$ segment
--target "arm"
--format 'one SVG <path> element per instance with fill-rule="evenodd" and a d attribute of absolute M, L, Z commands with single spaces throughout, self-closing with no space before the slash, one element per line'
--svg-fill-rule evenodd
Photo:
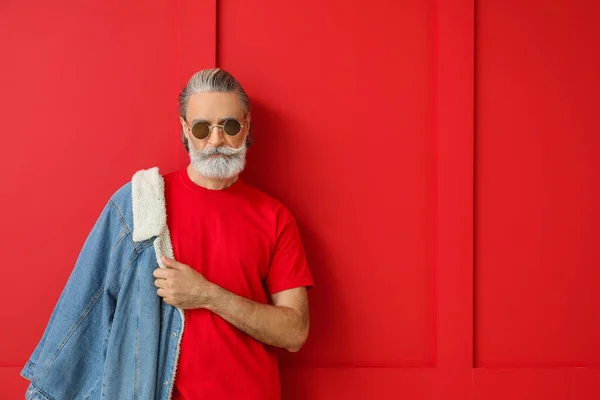
<path fill-rule="evenodd" d="M 285 290 L 272 295 L 273 305 L 258 303 L 230 292 L 218 286 L 214 285 L 203 308 L 210 310 L 255 339 L 268 345 L 284 348 L 291 352 L 296 352 L 302 347 L 307 338 L 309 330 L 309 313 L 306 287 L 301 287 Z"/>
<path fill-rule="evenodd" d="M 167 303 L 184 309 L 203 308 L 213 312 L 255 339 L 268 345 L 284 348 L 291 352 L 296 352 L 302 347 L 307 338 L 309 330 L 309 312 L 306 286 L 301 286 L 276 292 L 271 295 L 273 305 L 259 303 L 233 293 L 209 281 L 205 277 L 189 266 L 173 259 L 163 256 L 162 260 L 167 268 L 156 268 L 152 274 L 157 278 L 154 284 L 158 287 L 157 293 Z M 312 278 L 306 279 L 302 281 L 312 286 Z"/>
<path fill-rule="evenodd" d="M 298 351 L 306 340 L 309 330 L 309 314 L 306 288 L 314 285 L 306 260 L 296 223 L 291 217 L 287 223 L 280 224 L 283 228 L 279 234 L 276 247 L 272 257 L 268 275 L 265 281 L 265 286 L 271 297 L 273 305 L 259 303 L 233 293 L 209 281 L 194 269 L 187 265 L 167 257 L 161 258 L 167 268 L 157 268 L 153 273 L 158 294 L 169 304 L 182 308 L 204 308 L 210 310 L 255 339 L 265 344 L 284 348 L 292 352 Z"/>

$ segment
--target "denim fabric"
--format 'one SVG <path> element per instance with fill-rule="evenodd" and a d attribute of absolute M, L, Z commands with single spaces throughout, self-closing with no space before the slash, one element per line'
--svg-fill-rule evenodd
<path fill-rule="evenodd" d="M 51 315 L 41 338 L 21 372 L 22 376 L 31 381 L 25 399 L 65 400 L 80 399 L 127 399 L 154 400 L 170 399 L 184 321 L 182 311 L 166 303 L 157 295 L 152 271 L 159 267 L 160 247 L 154 243 L 169 237 L 167 232 L 134 242 L 133 226 L 132 181 L 117 189 L 108 201 L 84 243 L 75 265 Z M 163 183 L 156 167 L 143 173 L 151 173 L 155 182 Z"/>

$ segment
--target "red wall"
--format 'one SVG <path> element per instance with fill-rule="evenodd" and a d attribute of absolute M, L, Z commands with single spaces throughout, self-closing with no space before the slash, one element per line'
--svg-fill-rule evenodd
<path fill-rule="evenodd" d="M 193 71 L 218 64 L 240 79 L 253 100 L 254 141 L 245 178 L 280 199 L 297 215 L 317 285 L 311 294 L 311 336 L 302 352 L 281 357 L 285 399 L 595 399 L 600 397 L 600 360 L 598 304 L 600 243 L 598 104 L 600 58 L 598 54 L 600 7 L 589 1 L 486 0 L 349 2 L 340 0 L 292 2 L 227 0 L 182 1 L 64 2 L 51 7 L 42 2 L 7 2 L 0 13 L 0 64 L 3 145 L 1 161 L 8 184 L 3 185 L 3 234 L 9 283 L 0 291 L 1 317 L 17 329 L 0 330 L 0 398 L 21 398 L 27 382 L 17 375 L 41 334 L 85 238 L 107 197 L 137 169 L 158 165 L 165 171 L 183 166 L 188 159 L 178 138 L 176 93 Z"/>
<path fill-rule="evenodd" d="M 598 110 L 600 103 L 599 3 L 588 1 L 521 1 L 482 1 L 477 8 L 476 144 L 475 213 L 476 248 L 475 257 L 475 378 L 477 397 L 488 399 L 600 399 L 600 315 L 598 311 L 600 287 L 600 122 Z"/>

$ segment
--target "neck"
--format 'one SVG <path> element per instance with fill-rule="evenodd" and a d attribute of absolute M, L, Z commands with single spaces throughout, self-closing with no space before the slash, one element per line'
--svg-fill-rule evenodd
<path fill-rule="evenodd" d="M 190 163 L 187 167 L 187 171 L 188 175 L 193 182 L 199 186 L 203 187 L 210 190 L 221 190 L 226 188 L 230 186 L 238 180 L 238 174 L 230 178 L 222 179 L 211 178 L 203 176 L 197 173 Z"/>

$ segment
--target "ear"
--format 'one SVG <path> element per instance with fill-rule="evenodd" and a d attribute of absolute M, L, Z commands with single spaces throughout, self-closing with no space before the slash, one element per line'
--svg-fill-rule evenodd
<path fill-rule="evenodd" d="M 245 140 L 245 144 L 248 149 L 252 143 L 252 138 L 250 130 L 251 124 L 251 112 L 249 111 L 246 116 L 246 125 Z"/>
<path fill-rule="evenodd" d="M 251 121 L 251 113 L 250 110 L 247 114 L 246 118 L 247 122 L 246 121 L 247 125 L 247 129 L 249 130 L 250 129 Z"/>
<path fill-rule="evenodd" d="M 187 133 L 187 125 L 184 119 L 180 116 L 180 118 L 179 118 L 181 126 L 183 131 Z"/>
<path fill-rule="evenodd" d="M 188 141 L 189 142 L 191 141 L 189 136 L 188 127 L 188 126 L 185 120 L 181 117 L 179 118 L 182 129 L 182 131 L 184 135 Z"/>

